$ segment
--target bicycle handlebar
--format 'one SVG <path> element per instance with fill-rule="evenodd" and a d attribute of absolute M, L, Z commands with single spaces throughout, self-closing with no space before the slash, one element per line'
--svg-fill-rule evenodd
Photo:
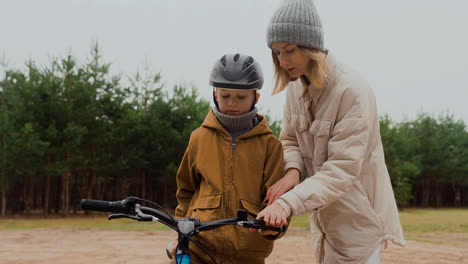
<path fill-rule="evenodd" d="M 286 225 L 280 228 L 266 225 L 263 220 L 248 218 L 246 212 L 238 211 L 238 218 L 229 218 L 207 222 L 201 222 L 193 218 L 181 219 L 177 219 L 164 214 L 159 211 L 149 207 L 139 206 L 135 201 L 140 199 L 136 197 L 129 197 L 121 201 L 109 202 L 111 201 L 93 200 L 81 199 L 81 208 L 85 210 L 115 213 L 118 213 L 115 215 L 110 215 L 109 220 L 123 217 L 141 221 L 151 221 L 156 220 L 172 228 L 177 230 L 179 229 L 178 224 L 181 221 L 197 221 L 195 228 L 191 231 L 206 231 L 218 228 L 218 227 L 226 225 L 237 225 L 249 228 L 268 230 L 279 232 L 284 232 L 286 229 Z M 133 217 L 127 215 L 129 214 L 137 214 L 137 211 L 141 212 L 140 217 Z M 156 217 L 156 219 L 147 216 L 149 215 Z"/>
<path fill-rule="evenodd" d="M 92 200 L 82 199 L 81 202 L 81 208 L 85 210 L 94 211 L 106 212 L 127 214 L 131 212 L 131 207 L 127 206 L 127 200 L 117 201 L 113 202 L 100 200 Z"/>
<path fill-rule="evenodd" d="M 203 250 L 211 259 L 216 264 L 215 260 L 203 246 L 190 237 L 202 231 L 212 230 L 225 225 L 236 225 L 248 228 L 270 230 L 278 232 L 282 232 L 286 231 L 287 226 L 277 227 L 266 225 L 263 220 L 248 218 L 248 214 L 246 210 L 240 209 L 237 212 L 237 218 L 229 218 L 206 222 L 200 222 L 198 218 L 191 218 L 177 219 L 171 216 L 164 208 L 157 204 L 137 197 L 129 197 L 121 201 L 112 202 L 108 201 L 81 199 L 81 208 L 87 210 L 114 213 L 108 216 L 109 220 L 120 218 L 128 218 L 140 221 L 158 221 L 173 229 L 179 233 L 179 242 L 178 251 L 176 259 L 182 258 L 186 255 L 189 255 L 189 248 L 188 244 L 190 240 Z M 161 209 L 164 213 L 153 208 L 142 206 L 136 201 L 144 201 L 155 205 Z M 168 249 L 166 249 L 168 255 L 169 257 Z"/>

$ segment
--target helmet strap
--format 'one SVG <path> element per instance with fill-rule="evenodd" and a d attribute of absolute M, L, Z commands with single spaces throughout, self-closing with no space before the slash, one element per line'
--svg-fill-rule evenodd
<path fill-rule="evenodd" d="M 254 96 L 252 104 L 250 111 L 254 110 L 257 99 L 257 95 L 258 97 L 257 92 L 258 91 L 254 90 Z"/>
<path fill-rule="evenodd" d="M 215 87 L 213 87 L 213 100 L 215 105 L 218 110 L 219 111 L 220 111 L 218 103 L 216 99 L 215 92 Z"/>

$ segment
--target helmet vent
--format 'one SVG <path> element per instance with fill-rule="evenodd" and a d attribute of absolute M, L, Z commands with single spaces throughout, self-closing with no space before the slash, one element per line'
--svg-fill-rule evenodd
<path fill-rule="evenodd" d="M 242 70 L 244 70 L 250 66 L 254 61 L 254 59 L 253 58 L 249 56 L 247 60 L 245 61 L 243 65 Z"/>
<path fill-rule="evenodd" d="M 220 63 L 225 67 L 226 67 L 226 55 L 225 55 L 220 59 Z"/>
<path fill-rule="evenodd" d="M 246 90 L 261 89 L 264 81 L 261 68 L 258 62 L 251 56 L 240 53 L 233 53 L 224 55 L 216 60 L 210 74 L 209 81 L 210 86 L 229 89 Z"/>

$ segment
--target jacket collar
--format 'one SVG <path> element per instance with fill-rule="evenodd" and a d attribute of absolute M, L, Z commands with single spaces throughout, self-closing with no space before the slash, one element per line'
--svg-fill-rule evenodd
<path fill-rule="evenodd" d="M 226 138 L 232 139 L 231 135 L 229 133 L 217 119 L 214 114 L 211 108 L 210 110 L 201 126 L 206 128 L 215 129 Z M 260 122 L 253 128 L 248 132 L 238 137 L 240 139 L 245 138 L 262 135 L 265 134 L 272 134 L 272 132 L 267 123 L 265 118 L 262 115 L 258 114 L 256 116 Z"/>

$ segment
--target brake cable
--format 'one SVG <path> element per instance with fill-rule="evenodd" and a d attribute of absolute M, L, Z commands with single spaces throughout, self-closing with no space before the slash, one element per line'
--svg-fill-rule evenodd
<path fill-rule="evenodd" d="M 217 263 L 213 257 L 209 253 L 200 243 L 194 240 L 190 237 L 179 230 L 178 226 L 175 226 L 173 229 L 186 238 L 192 242 L 196 245 L 209 256 L 214 263 L 214 264 L 218 264 Z M 174 223 L 175 223 L 179 222 L 175 220 L 163 207 L 156 203 L 152 202 L 148 200 L 143 199 L 136 197 L 133 199 L 140 201 L 146 202 L 154 205 L 161 209 Z M 177 259 L 177 258 L 175 255 L 176 264 L 178 264 Z"/>

